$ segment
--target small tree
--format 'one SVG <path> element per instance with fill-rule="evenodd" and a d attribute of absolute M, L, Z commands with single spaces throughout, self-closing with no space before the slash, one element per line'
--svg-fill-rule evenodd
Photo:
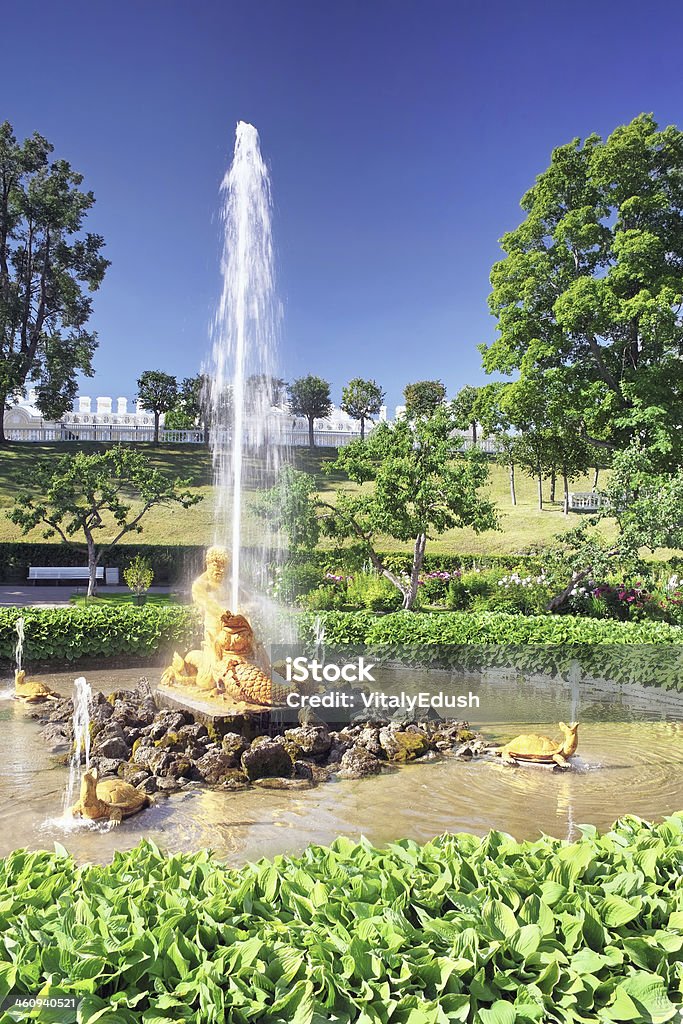
<path fill-rule="evenodd" d="M 178 385 L 175 377 L 160 371 L 144 371 L 137 381 L 138 391 L 138 397 L 144 409 L 154 413 L 154 443 L 159 444 L 159 425 L 160 415 L 169 411 L 176 405 L 178 398 Z"/>
<path fill-rule="evenodd" d="M 148 591 L 152 584 L 154 578 L 154 574 L 150 561 L 143 556 L 137 554 L 131 561 L 123 574 L 126 583 L 129 588 L 136 596 L 136 602 L 140 604 L 144 603 L 144 594 Z"/>
<path fill-rule="evenodd" d="M 480 389 L 470 385 L 465 385 L 457 394 L 454 400 L 454 409 L 458 428 L 464 430 L 470 429 L 472 436 L 472 443 L 476 446 L 477 438 L 477 405 L 481 388 Z"/>
<path fill-rule="evenodd" d="M 446 388 L 440 380 L 426 380 L 406 385 L 403 392 L 406 405 L 406 418 L 411 419 L 416 419 L 420 417 L 430 417 L 446 400 Z"/>
<path fill-rule="evenodd" d="M 384 392 L 374 380 L 365 380 L 361 378 L 353 378 L 342 390 L 341 408 L 351 417 L 360 421 L 361 441 L 365 436 L 365 420 L 373 421 L 373 417 L 379 414 L 385 396 Z"/>
<path fill-rule="evenodd" d="M 472 526 L 477 532 L 496 527 L 494 505 L 477 493 L 489 475 L 485 457 L 476 450 L 461 454 L 452 408 L 444 405 L 430 417 L 379 424 L 365 441 L 355 441 L 341 450 L 331 470 L 343 470 L 351 481 L 364 486 L 351 492 L 338 491 L 334 504 L 318 496 L 314 477 L 289 469 L 279 486 L 270 493 L 265 504 L 272 518 L 288 533 L 292 546 L 313 547 L 322 533 L 333 538 L 358 542 L 376 570 L 401 592 L 405 609 L 413 608 L 428 539 L 456 527 Z M 388 566 L 378 547 L 385 536 L 413 544 L 413 559 L 409 579 L 404 579 Z"/>
<path fill-rule="evenodd" d="M 94 596 L 97 590 L 96 571 L 105 553 L 130 532 L 142 533 L 141 520 L 152 507 L 159 505 L 177 505 L 188 508 L 198 503 L 202 497 L 188 490 L 189 481 L 178 478 L 166 478 L 142 453 L 116 446 L 102 453 L 88 454 L 81 452 L 37 464 L 31 481 L 36 491 L 19 495 L 7 516 L 26 533 L 43 524 L 45 539 L 57 535 L 74 550 L 87 552 L 89 573 L 88 596 Z M 126 499 L 136 497 L 140 507 L 134 509 Z"/>
<path fill-rule="evenodd" d="M 314 422 L 316 418 L 324 418 L 331 412 L 332 406 L 330 395 L 330 383 L 321 378 L 313 375 L 296 379 L 288 388 L 289 399 L 292 413 L 303 416 L 308 420 L 309 436 L 309 447 L 314 448 Z"/>
<path fill-rule="evenodd" d="M 198 374 L 193 377 L 183 379 L 177 390 L 177 396 L 175 404 L 165 415 L 165 428 L 170 429 L 191 429 L 195 427 L 200 427 L 206 431 L 208 417 L 207 413 L 208 377 L 204 374 Z"/>

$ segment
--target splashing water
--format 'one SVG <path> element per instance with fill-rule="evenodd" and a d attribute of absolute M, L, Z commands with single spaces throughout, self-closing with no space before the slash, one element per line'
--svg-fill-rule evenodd
<path fill-rule="evenodd" d="M 86 770 L 90 765 L 90 703 L 92 695 L 92 689 L 84 677 L 77 677 L 74 682 L 73 703 L 74 707 L 73 720 L 73 749 L 70 764 L 69 777 L 65 794 L 63 810 L 66 816 L 75 801 L 76 792 L 80 789 L 81 775 L 81 763 L 84 752 Z"/>
<path fill-rule="evenodd" d="M 323 663 L 325 660 L 325 627 L 321 615 L 316 615 L 313 625 L 313 634 L 315 649 L 315 659 Z"/>
<path fill-rule="evenodd" d="M 15 673 L 21 672 L 23 663 L 23 656 L 25 637 L 25 620 L 23 616 L 19 616 L 16 621 L 15 628 L 17 635 L 17 639 L 14 652 L 15 656 Z"/>
<path fill-rule="evenodd" d="M 244 491 L 270 487 L 280 464 L 283 412 L 275 406 L 277 312 L 271 224 L 271 192 L 268 172 L 261 155 L 258 132 L 252 125 L 240 121 L 237 126 L 233 161 L 223 181 L 223 249 L 222 264 L 223 288 L 213 330 L 210 407 L 211 437 L 218 502 L 214 542 L 224 546 L 229 536 L 232 561 L 231 608 L 236 611 L 240 606 L 240 582 L 246 580 L 261 593 L 265 592 L 268 538 L 244 536 Z"/>

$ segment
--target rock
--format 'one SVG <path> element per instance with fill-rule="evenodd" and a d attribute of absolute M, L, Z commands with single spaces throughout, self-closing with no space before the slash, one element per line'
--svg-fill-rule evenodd
<path fill-rule="evenodd" d="M 195 762 L 195 767 L 201 778 L 204 782 L 210 785 L 216 785 L 229 770 L 235 768 L 238 762 L 234 756 L 224 753 L 221 748 L 208 750 L 201 758 Z"/>
<path fill-rule="evenodd" d="M 430 740 L 426 733 L 416 728 L 408 729 L 404 731 L 388 728 L 382 728 L 379 734 L 379 740 L 386 757 L 391 761 L 401 763 L 412 761 L 426 754 L 430 747 Z"/>
<path fill-rule="evenodd" d="M 299 778 L 264 777 L 254 780 L 253 785 L 263 789 L 286 790 L 298 790 L 311 788 L 312 784 L 310 780 Z"/>
<path fill-rule="evenodd" d="M 316 784 L 330 782 L 334 777 L 334 766 L 330 767 L 313 764 L 311 767 L 313 782 Z"/>
<path fill-rule="evenodd" d="M 285 738 L 302 756 L 321 756 L 326 754 L 331 746 L 330 735 L 326 727 L 306 725 L 297 728 L 286 730 L 284 734 Z"/>
<path fill-rule="evenodd" d="M 291 777 L 293 765 L 286 748 L 284 740 L 280 737 L 272 739 L 268 737 L 259 737 L 252 742 L 249 749 L 244 752 L 241 757 L 241 764 L 243 769 L 250 781 L 264 777 Z"/>
<path fill-rule="evenodd" d="M 105 756 L 91 757 L 91 767 L 96 767 L 100 777 L 111 776 L 118 776 L 123 765 L 127 764 L 127 760 L 120 758 L 113 758 Z"/>
<path fill-rule="evenodd" d="M 162 750 L 154 749 L 144 766 L 148 768 L 152 774 L 159 776 L 163 776 L 167 775 L 168 771 L 175 759 L 172 753 Z"/>
<path fill-rule="evenodd" d="M 156 777 L 156 783 L 157 791 L 162 792 L 173 792 L 179 790 L 181 784 L 176 778 L 168 777 L 161 777 L 163 778 Z"/>
<path fill-rule="evenodd" d="M 124 727 L 124 736 L 125 740 L 129 747 L 132 747 L 133 743 L 139 738 L 143 735 L 142 728 L 130 728 Z"/>
<path fill-rule="evenodd" d="M 300 726 L 310 726 L 316 728 L 324 728 L 326 731 L 328 727 L 326 722 L 309 707 L 307 706 L 299 710 L 297 718 Z"/>
<path fill-rule="evenodd" d="M 220 788 L 235 791 L 250 788 L 250 784 L 246 775 L 240 769 L 229 769 L 222 778 L 220 784 Z"/>
<path fill-rule="evenodd" d="M 355 745 L 345 752 L 341 760 L 341 769 L 339 773 L 339 777 L 350 779 L 359 779 L 370 775 L 379 774 L 382 770 L 382 762 L 363 745 Z"/>
<path fill-rule="evenodd" d="M 366 726 L 368 725 L 380 727 L 388 724 L 388 720 L 387 716 L 380 713 L 379 709 L 364 708 L 351 717 L 351 726 Z"/>
<path fill-rule="evenodd" d="M 130 755 L 130 750 L 124 739 L 113 736 L 102 739 L 99 735 L 93 747 L 93 753 L 97 756 L 103 758 L 113 758 L 121 760 L 127 760 Z"/>
<path fill-rule="evenodd" d="M 204 725 L 199 723 L 193 723 L 181 726 L 177 731 L 178 736 L 184 739 L 187 744 L 192 743 L 197 744 L 200 739 L 206 739 L 208 743 L 208 731 Z"/>
<path fill-rule="evenodd" d="M 384 757 L 384 752 L 379 737 L 379 729 L 372 726 L 366 726 L 361 729 L 355 744 L 361 746 L 377 757 Z"/>
<path fill-rule="evenodd" d="M 157 779 L 153 776 L 148 776 L 136 784 L 136 788 L 147 794 L 152 794 L 157 792 Z"/>
<path fill-rule="evenodd" d="M 152 742 L 146 736 L 140 741 L 138 741 L 139 745 L 136 745 L 131 758 L 132 762 L 138 765 L 147 766 L 151 758 L 156 752 L 157 748 L 155 748 Z"/>
<path fill-rule="evenodd" d="M 58 722 L 46 724 L 41 731 L 41 736 L 46 745 L 53 752 L 60 752 L 70 750 L 72 741 L 69 728 L 66 724 Z"/>
<path fill-rule="evenodd" d="M 245 751 L 249 749 L 249 741 L 241 735 L 236 733 L 228 732 L 222 737 L 222 749 L 225 754 L 233 759 L 235 763 L 230 767 L 237 767 L 240 763 L 241 756 Z"/>
<path fill-rule="evenodd" d="M 121 776 L 124 781 L 136 786 L 144 779 L 150 777 L 150 772 L 145 768 L 131 762 L 124 762 L 121 772 Z"/>
<path fill-rule="evenodd" d="M 295 760 L 293 765 L 295 778 L 305 779 L 313 782 L 313 773 L 312 766 L 309 762 L 302 760 Z"/>
<path fill-rule="evenodd" d="M 327 764 L 338 764 L 341 760 L 344 753 L 353 746 L 354 741 L 349 736 L 342 736 L 342 733 L 330 733 L 331 743 L 327 758 Z"/>

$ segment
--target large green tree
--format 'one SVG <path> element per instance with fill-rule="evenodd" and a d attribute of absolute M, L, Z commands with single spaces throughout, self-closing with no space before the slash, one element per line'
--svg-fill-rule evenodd
<path fill-rule="evenodd" d="M 142 373 L 137 382 L 138 392 L 138 397 L 144 409 L 154 413 L 154 442 L 159 443 L 159 431 L 160 415 L 169 411 L 175 407 L 178 401 L 178 385 L 176 377 L 161 371 L 149 370 Z"/>
<path fill-rule="evenodd" d="M 440 380 L 425 380 L 408 384 L 404 389 L 404 396 L 406 407 L 406 415 L 408 419 L 431 416 L 435 411 L 446 402 L 446 388 Z"/>
<path fill-rule="evenodd" d="M 351 417 L 360 421 L 360 427 L 361 441 L 365 436 L 365 424 L 368 420 L 372 422 L 375 416 L 379 414 L 385 396 L 384 392 L 374 379 L 368 380 L 357 377 L 351 380 L 342 390 L 341 408 Z"/>
<path fill-rule="evenodd" d="M 43 537 L 50 538 L 56 534 L 74 550 L 86 553 L 89 570 L 88 596 L 96 595 L 96 571 L 104 554 L 127 534 L 142 531 L 141 520 L 152 507 L 159 505 L 177 505 L 187 508 L 199 502 L 202 498 L 188 489 L 189 480 L 165 477 L 142 452 L 116 446 L 102 453 L 88 454 L 82 451 L 37 463 L 32 475 L 31 489 L 19 495 L 7 516 L 26 533 L 40 526 L 44 527 Z"/>
<path fill-rule="evenodd" d="M 93 193 L 80 190 L 83 177 L 64 160 L 51 161 L 52 145 L 37 133 L 19 144 L 8 121 L 0 124 L 0 443 L 6 443 L 1 416 L 8 403 L 24 394 L 28 381 L 36 387 L 38 408 L 46 417 L 59 418 L 70 408 L 77 393 L 77 373 L 92 376 L 92 358 L 96 345 L 96 333 L 86 330 L 93 302 L 86 292 L 98 289 L 109 263 L 101 254 L 103 237 L 82 230 L 86 215 L 95 202 Z"/>
<path fill-rule="evenodd" d="M 651 115 L 641 115 L 603 140 L 596 134 L 554 149 L 549 166 L 522 199 L 525 221 L 501 239 L 505 257 L 492 268 L 490 307 L 498 323 L 499 337 L 489 346 L 481 346 L 487 372 L 519 373 L 523 379 L 553 369 L 564 374 L 582 434 L 596 446 L 622 450 L 636 437 L 645 443 L 663 470 L 679 463 L 683 446 L 683 324 L 680 312 L 683 295 L 683 133 L 673 125 L 660 131 Z"/>
<path fill-rule="evenodd" d="M 350 539 L 363 548 L 373 566 L 402 593 L 404 609 L 413 608 L 428 539 L 456 527 L 470 526 L 477 532 L 496 527 L 495 507 L 478 492 L 489 476 L 486 458 L 475 449 L 463 454 L 451 406 L 441 406 L 430 416 L 378 424 L 365 441 L 355 441 L 341 449 L 331 469 L 342 472 L 358 487 L 346 491 L 339 489 L 333 503 L 317 493 L 315 478 L 289 469 L 283 483 L 272 492 L 268 503 L 272 518 L 289 534 L 291 545 L 314 546 L 321 533 L 341 540 Z M 380 550 L 386 537 L 413 544 L 413 557 L 410 575 L 406 579 L 391 569 Z"/>
<path fill-rule="evenodd" d="M 315 444 L 314 433 L 314 419 L 327 417 L 332 409 L 329 382 L 315 375 L 309 375 L 295 380 L 287 387 L 292 414 L 305 417 L 308 421 L 309 439 L 309 447 L 313 448 Z"/>

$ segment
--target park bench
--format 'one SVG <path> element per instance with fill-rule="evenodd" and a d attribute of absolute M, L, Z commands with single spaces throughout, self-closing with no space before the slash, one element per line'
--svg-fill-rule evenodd
<path fill-rule="evenodd" d="M 593 491 L 591 492 L 569 492 L 568 497 L 568 511 L 597 511 L 606 504 L 606 497 L 598 492 Z"/>
<path fill-rule="evenodd" d="M 28 573 L 28 580 L 34 584 L 40 581 L 54 581 L 59 582 L 63 580 L 68 582 L 83 581 L 87 582 L 89 578 L 89 567 L 57 566 L 48 567 L 30 566 Z M 96 572 L 97 582 L 105 582 L 105 572 L 104 567 L 97 567 Z"/>

